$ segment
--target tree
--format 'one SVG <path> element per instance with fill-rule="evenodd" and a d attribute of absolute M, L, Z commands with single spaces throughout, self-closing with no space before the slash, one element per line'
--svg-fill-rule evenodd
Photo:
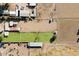
<path fill-rule="evenodd" d="M 40 41 L 39 40 L 39 32 L 34 33 L 36 34 L 36 36 L 34 42 Z"/>
<path fill-rule="evenodd" d="M 50 39 L 50 43 L 54 42 L 56 38 L 56 36 L 54 36 Z"/>
<path fill-rule="evenodd" d="M 4 6 L 6 10 L 7 8 L 8 10 L 9 5 L 7 2 Z"/>
<path fill-rule="evenodd" d="M 54 42 L 56 38 L 56 33 L 53 33 L 52 39 L 51 37 L 50 39 L 50 43 Z"/>

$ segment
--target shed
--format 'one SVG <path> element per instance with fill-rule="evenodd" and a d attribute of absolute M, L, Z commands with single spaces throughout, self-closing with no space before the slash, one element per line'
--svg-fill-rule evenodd
<path fill-rule="evenodd" d="M 29 42 L 27 47 L 30 48 L 41 48 L 43 45 L 43 43 L 41 42 Z"/>

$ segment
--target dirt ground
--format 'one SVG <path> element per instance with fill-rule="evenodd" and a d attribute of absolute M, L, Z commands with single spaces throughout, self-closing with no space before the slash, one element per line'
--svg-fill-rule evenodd
<path fill-rule="evenodd" d="M 55 22 L 51 22 L 49 25 L 49 20 L 45 20 L 38 22 L 35 20 L 36 21 L 23 22 L 25 21 L 20 21 L 18 25 L 21 29 L 21 32 L 52 32 L 56 30 L 57 28 L 57 23 Z"/>
<path fill-rule="evenodd" d="M 75 45 L 71 44 L 73 45 L 69 45 L 65 44 L 67 45 L 63 44 L 65 45 L 61 44 L 50 44 L 44 43 L 43 47 L 41 48 L 27 48 L 27 46 L 24 46 L 26 47 L 23 46 L 27 44 L 20 44 L 20 46 L 19 46 L 16 44 L 11 44 L 9 45 L 5 44 L 3 48 L 0 48 L 0 55 L 5 56 L 78 56 L 79 54 L 79 46 L 77 45 Z M 5 47 L 5 48 L 4 49 L 4 47 Z"/>
<path fill-rule="evenodd" d="M 44 55 L 48 56 L 53 55 L 58 55 L 56 56 L 61 55 L 61 56 L 64 55 L 77 55 L 75 56 L 79 55 L 79 43 L 77 43 L 77 39 L 78 39 L 77 33 L 79 28 L 79 15 L 78 17 L 79 13 L 79 4 L 55 4 L 57 5 L 53 4 L 38 4 L 37 8 L 38 12 L 37 10 L 37 16 L 35 20 L 26 22 L 22 21 L 19 22 L 18 26 L 22 27 L 21 28 L 21 32 L 39 32 L 37 31 L 42 32 L 46 32 L 51 31 L 58 30 L 58 35 L 56 40 L 55 43 L 49 44 L 48 43 L 44 44 L 43 48 L 39 49 L 29 49 L 25 47 L 23 46 L 25 45 L 17 46 L 18 45 L 12 45 L 12 43 L 9 47 L 8 45 L 7 48 L 3 49 L 5 48 L 0 48 L 0 50 L 3 56 L 4 55 L 11 55 L 9 54 L 15 55 L 19 55 L 17 56 L 22 55 L 33 55 L 31 56 L 35 55 L 40 56 L 38 55 L 42 56 Z M 51 18 L 56 17 L 57 22 L 53 22 L 49 24 L 49 22 L 50 16 Z M 36 20 L 42 20 L 38 22 Z M 13 46 L 16 48 L 14 50 Z M 55 7 L 56 9 L 54 12 Z M 13 51 L 10 51 L 11 50 Z M 9 52 L 6 52 L 7 51 Z"/>
<path fill-rule="evenodd" d="M 78 35 L 77 34 L 79 27 L 79 15 L 78 17 L 79 11 L 78 13 L 79 8 L 79 4 L 74 4 L 70 3 L 72 4 L 64 3 L 63 4 L 59 3 L 61 4 L 56 4 L 56 9 L 55 14 L 57 21 L 57 25 L 58 35 L 58 39 L 54 42 L 59 43 L 65 44 L 64 43 L 70 44 L 74 43 L 72 44 L 77 44 Z"/>
<path fill-rule="evenodd" d="M 55 15 L 59 18 L 79 18 L 78 14 L 79 16 L 79 4 L 77 3 L 73 3 L 75 4 L 71 3 L 67 4 L 69 3 L 59 3 L 57 4 L 56 5 L 56 9 L 55 13 L 57 13 Z"/>
<path fill-rule="evenodd" d="M 65 19 L 61 20 L 61 18 L 58 22 L 58 40 L 57 41 L 61 43 L 61 42 L 64 43 L 70 43 L 68 44 L 73 43 L 74 44 L 75 43 L 76 45 L 78 37 L 77 34 L 79 27 L 79 20 L 77 19 L 74 20 L 70 19 Z"/>
<path fill-rule="evenodd" d="M 41 3 L 39 4 L 38 4 L 36 8 L 37 8 L 37 19 L 41 19 L 39 20 L 45 19 L 43 20 L 48 19 L 50 19 L 48 18 L 53 17 L 55 6 L 55 4 L 53 3 L 48 4 L 50 3 Z"/>

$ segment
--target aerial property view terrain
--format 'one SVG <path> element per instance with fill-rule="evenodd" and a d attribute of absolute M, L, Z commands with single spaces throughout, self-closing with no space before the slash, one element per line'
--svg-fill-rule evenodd
<path fill-rule="evenodd" d="M 66 56 L 73 55 L 78 56 L 79 54 L 79 26 L 78 28 L 79 24 L 79 4 L 66 4 L 68 3 L 64 4 L 52 3 L 0 3 L 0 56 Z"/>

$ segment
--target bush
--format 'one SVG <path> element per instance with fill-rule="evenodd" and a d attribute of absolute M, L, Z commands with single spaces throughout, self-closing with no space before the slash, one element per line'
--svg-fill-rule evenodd
<path fill-rule="evenodd" d="M 36 36 L 34 42 L 40 41 L 39 40 L 39 32 L 34 33 L 36 34 Z"/>
<path fill-rule="evenodd" d="M 7 2 L 5 5 L 5 9 L 8 9 L 9 5 Z"/>
<path fill-rule="evenodd" d="M 55 34 L 50 40 L 50 43 L 54 42 L 56 38 Z"/>

